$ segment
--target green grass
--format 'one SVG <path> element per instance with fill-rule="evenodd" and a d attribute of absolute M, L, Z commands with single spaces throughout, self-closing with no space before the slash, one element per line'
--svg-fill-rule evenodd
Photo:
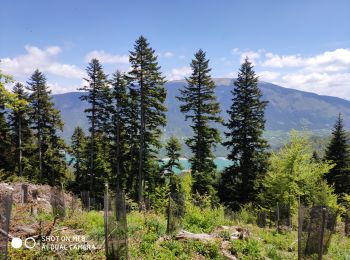
<path fill-rule="evenodd" d="M 284 259 L 297 259 L 297 231 L 279 233 L 270 228 L 262 229 L 251 223 L 255 216 L 247 208 L 236 214 L 234 220 L 225 218 L 224 209 L 220 207 L 215 209 L 209 207 L 202 209 L 194 206 L 187 209 L 183 222 L 184 229 L 193 233 L 211 232 L 221 225 L 238 225 L 248 229 L 251 233 L 248 240 L 230 240 L 230 234 L 226 231 L 221 231 L 217 240 L 209 242 L 193 241 L 179 241 L 166 235 L 166 219 L 164 215 L 151 212 L 144 212 L 132 211 L 127 215 L 130 259 L 225 259 L 221 253 L 221 244 L 222 240 L 229 241 L 229 251 L 240 259 L 271 259 L 275 260 Z M 59 222 L 58 225 L 67 227 L 73 230 L 82 230 L 82 233 L 97 243 L 103 244 L 104 235 L 103 218 L 103 212 L 90 211 L 92 212 L 80 212 Z M 350 260 L 350 238 L 346 238 L 341 234 L 336 234 L 333 238 L 327 254 L 323 259 Z M 10 255 L 15 259 L 38 259 L 55 255 L 51 252 L 20 250 L 11 250 Z M 103 259 L 104 251 L 99 250 L 94 252 L 85 253 L 84 259 Z M 78 251 L 70 251 L 65 255 L 65 259 L 79 259 L 82 252 Z M 43 214 L 38 217 L 45 220 L 52 219 L 50 215 Z"/>

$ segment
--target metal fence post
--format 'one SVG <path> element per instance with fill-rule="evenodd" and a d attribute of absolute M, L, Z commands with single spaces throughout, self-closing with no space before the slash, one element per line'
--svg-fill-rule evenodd
<path fill-rule="evenodd" d="M 108 255 L 108 216 L 109 206 L 108 189 L 108 184 L 105 184 L 104 204 L 104 224 L 105 242 L 105 252 L 106 258 Z"/>
<path fill-rule="evenodd" d="M 324 232 L 326 221 L 326 213 L 327 209 L 326 208 L 322 208 L 322 223 L 320 233 L 320 238 L 319 251 L 319 255 L 318 259 L 321 260 L 322 260 L 323 256 L 323 240 Z"/>
<path fill-rule="evenodd" d="M 279 208 L 279 204 L 277 201 L 276 210 L 276 224 L 277 232 L 279 229 L 279 225 L 280 215 Z"/>
<path fill-rule="evenodd" d="M 302 211 L 300 201 L 300 197 L 299 199 L 298 216 L 298 260 L 301 260 L 302 259 L 301 252 L 302 249 L 301 248 L 302 230 L 302 220 L 303 222 L 302 215 Z"/>

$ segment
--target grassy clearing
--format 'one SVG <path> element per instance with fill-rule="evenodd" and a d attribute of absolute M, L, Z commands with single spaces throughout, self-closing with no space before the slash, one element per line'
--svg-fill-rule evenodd
<path fill-rule="evenodd" d="M 194 233 L 211 232 L 221 225 L 239 225 L 250 230 L 250 238 L 246 240 L 230 240 L 229 235 L 221 231 L 220 238 L 229 242 L 229 251 L 240 259 L 297 259 L 297 231 L 278 233 L 273 229 L 262 229 L 250 223 L 254 218 L 246 209 L 237 214 L 235 220 L 231 220 L 225 217 L 223 208 L 212 209 L 208 208 L 201 209 L 193 206 L 186 213 L 183 224 L 184 229 Z M 164 215 L 151 212 L 145 212 L 132 211 L 128 216 L 129 254 L 131 259 L 225 259 L 221 253 L 221 240 L 211 242 L 189 241 L 178 241 L 171 237 L 166 236 L 166 219 Z M 103 212 L 92 211 L 79 213 L 58 223 L 58 227 L 67 227 L 71 230 L 75 230 L 87 236 L 89 240 L 100 245 L 104 241 Z M 64 255 L 51 252 L 27 250 L 11 250 L 10 255 L 15 259 L 46 259 L 50 256 L 61 257 L 61 259 L 83 259 L 96 259 L 104 259 L 104 253 L 103 248 L 92 252 L 84 252 L 77 250 L 69 251 Z M 333 238 L 328 252 L 324 259 L 339 259 L 343 260 L 350 259 L 350 239 L 338 233 Z"/>

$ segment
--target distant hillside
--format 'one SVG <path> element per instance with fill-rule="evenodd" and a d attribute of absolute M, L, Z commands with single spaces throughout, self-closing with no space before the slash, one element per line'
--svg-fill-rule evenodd
<path fill-rule="evenodd" d="M 259 86 L 264 94 L 263 98 L 269 101 L 266 111 L 266 135 L 274 145 L 278 145 L 285 137 L 287 132 L 293 129 L 308 129 L 320 134 L 328 133 L 332 127 L 339 112 L 343 114 L 346 127 L 349 128 L 350 124 L 350 101 L 334 97 L 317 95 L 312 93 L 286 88 L 266 82 L 260 82 Z M 87 130 L 87 121 L 83 110 L 87 107 L 87 103 L 79 101 L 80 92 L 72 92 L 53 96 L 57 108 L 61 111 L 65 126 L 63 136 L 67 141 L 72 134 L 75 126 L 80 125 Z M 175 98 L 179 93 L 179 89 L 186 85 L 183 79 L 178 81 L 171 81 L 166 84 L 168 92 L 166 103 L 168 110 L 168 124 L 164 131 L 166 136 L 173 134 L 182 137 L 191 135 L 191 130 L 188 126 L 188 122 L 184 122 L 184 118 L 179 109 L 179 101 Z M 227 116 L 226 110 L 230 107 L 232 96 L 230 92 L 233 87 L 232 79 L 222 78 L 215 80 L 217 85 L 216 92 L 217 96 L 222 108 L 222 115 L 226 120 Z M 219 127 L 223 130 L 223 127 Z"/>

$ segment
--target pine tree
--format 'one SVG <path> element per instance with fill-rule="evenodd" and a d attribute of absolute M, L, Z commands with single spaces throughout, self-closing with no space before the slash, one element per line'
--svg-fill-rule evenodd
<path fill-rule="evenodd" d="M 229 116 L 229 121 L 224 125 L 229 129 L 225 134 L 227 141 L 222 144 L 229 150 L 228 158 L 235 163 L 231 166 L 226 168 L 221 177 L 221 182 L 219 190 L 219 196 L 224 203 L 234 209 L 237 209 L 242 204 L 254 201 L 257 194 L 257 179 L 263 176 L 267 169 L 268 159 L 268 155 L 267 151 L 268 145 L 262 136 L 265 124 L 264 113 L 267 102 L 262 100 L 262 94 L 258 86 L 258 78 L 255 74 L 252 64 L 246 58 L 239 71 L 237 80 L 234 83 L 232 104 L 228 112 Z"/>
<path fill-rule="evenodd" d="M 0 172 L 1 174 L 1 170 L 5 171 L 6 175 L 9 175 L 10 172 L 13 171 L 14 167 L 13 162 L 13 150 L 11 140 L 10 132 L 10 128 L 6 118 L 5 104 L 4 103 L 0 104 Z"/>
<path fill-rule="evenodd" d="M 89 150 L 90 154 L 89 159 L 89 180 L 90 192 L 94 193 L 93 188 L 94 185 L 96 190 L 100 190 L 102 184 L 102 191 L 103 189 L 103 183 L 99 185 L 95 185 L 96 178 L 102 179 L 106 177 L 107 173 L 103 172 L 97 171 L 97 159 L 100 163 L 105 164 L 100 160 L 103 156 L 98 155 L 97 152 L 98 147 L 102 144 L 96 140 L 99 139 L 101 140 L 105 149 L 105 132 L 109 130 L 105 128 L 108 124 L 108 106 L 110 103 L 107 77 L 103 71 L 102 65 L 100 63 L 97 59 L 92 59 L 86 70 L 88 77 L 84 79 L 88 84 L 79 90 L 87 91 L 79 98 L 83 101 L 87 101 L 89 103 L 90 107 L 84 110 L 90 123 L 90 129 L 89 127 L 90 135 Z M 107 151 L 101 147 L 101 148 L 102 153 Z M 95 176 L 97 172 L 103 176 Z M 101 168 L 108 171 L 105 167 Z"/>
<path fill-rule="evenodd" d="M 193 155 L 190 160 L 191 164 L 191 170 L 194 182 L 192 191 L 201 195 L 205 194 L 212 195 L 214 192 L 213 185 L 216 167 L 214 163 L 214 156 L 212 149 L 216 144 L 220 142 L 220 136 L 219 132 L 213 125 L 213 123 L 222 123 L 222 119 L 220 116 L 220 104 L 216 101 L 215 90 L 215 84 L 210 75 L 209 61 L 206 57 L 206 53 L 199 49 L 191 63 L 192 74 L 187 80 L 187 86 L 182 90 L 180 90 L 181 96 L 177 98 L 183 103 L 180 107 L 182 114 L 184 112 L 186 120 L 190 119 L 192 122 L 193 137 L 188 139 L 186 143 L 190 148 Z"/>
<path fill-rule="evenodd" d="M 113 89 L 112 93 L 113 97 L 112 120 L 112 136 L 112 147 L 111 160 L 113 173 L 113 177 L 115 178 L 116 187 L 116 191 L 120 190 L 121 186 L 124 187 L 125 185 L 127 175 L 126 166 L 126 155 L 128 147 L 126 129 L 126 124 L 128 120 L 129 103 L 128 98 L 128 89 L 126 77 L 118 71 L 114 73 L 111 82 Z"/>
<path fill-rule="evenodd" d="M 332 133 L 332 138 L 327 148 L 326 153 L 325 159 L 331 161 L 336 164 L 325 177 L 329 184 L 334 184 L 335 188 L 335 192 L 338 194 L 345 193 L 350 194 L 350 155 L 349 150 L 348 137 L 346 132 L 344 128 L 343 121 L 341 114 L 339 114 Z"/>
<path fill-rule="evenodd" d="M 178 139 L 174 136 L 171 136 L 168 141 L 166 145 L 166 150 L 167 156 L 169 160 L 166 162 L 162 168 L 162 171 L 171 175 L 175 174 L 174 173 L 174 168 L 181 169 L 179 170 L 183 169 L 183 168 L 179 160 L 179 159 L 181 155 L 181 144 Z"/>
<path fill-rule="evenodd" d="M 134 51 L 130 51 L 129 59 L 132 69 L 128 75 L 131 88 L 136 89 L 139 97 L 140 112 L 139 139 L 138 176 L 138 201 L 140 208 L 144 198 L 144 191 L 147 184 L 148 192 L 151 192 L 156 173 L 151 169 L 154 165 L 152 160 L 160 145 L 159 141 L 161 133 L 161 127 L 166 126 L 166 108 L 164 104 L 166 97 L 166 89 L 164 88 L 165 80 L 160 71 L 160 67 L 158 66 L 157 57 L 154 50 L 150 47 L 146 38 L 140 36 L 136 41 L 134 47 Z"/>
<path fill-rule="evenodd" d="M 60 116 L 60 111 L 54 108 L 54 104 L 52 101 L 51 92 L 46 84 L 46 77 L 37 69 L 32 75 L 30 79 L 27 83 L 28 84 L 27 88 L 30 92 L 29 98 L 30 106 L 29 118 L 37 143 L 36 151 L 37 155 L 38 170 L 37 181 L 44 183 L 48 183 L 52 185 L 58 185 L 62 180 L 66 170 L 66 165 L 63 153 L 62 153 L 66 147 L 65 143 L 59 136 L 57 132 L 63 130 L 63 123 Z"/>
<path fill-rule="evenodd" d="M 140 135 L 139 131 L 140 125 L 140 115 L 139 98 L 138 94 L 136 90 L 128 86 L 128 108 L 126 112 L 126 136 L 125 138 L 129 145 L 129 148 L 126 152 L 125 158 L 126 164 L 126 170 L 128 173 L 126 185 L 128 189 L 128 195 L 136 200 L 137 200 L 138 196 L 138 187 L 137 183 L 138 169 L 138 162 L 140 146 Z"/>
<path fill-rule="evenodd" d="M 74 184 L 72 188 L 75 192 L 82 190 L 89 185 L 89 181 L 87 178 L 88 156 L 86 152 L 86 148 L 87 144 L 85 134 L 83 130 L 79 125 L 74 130 L 74 132 L 71 138 L 71 153 L 73 157 L 69 164 L 73 164 L 75 179 Z"/>
<path fill-rule="evenodd" d="M 28 105 L 24 106 L 20 106 L 13 108 L 9 116 L 9 123 L 12 131 L 12 141 L 14 145 L 17 159 L 17 167 L 19 176 L 23 176 L 23 158 L 28 159 L 31 154 L 32 142 L 32 132 L 30 127 L 29 114 L 29 106 Z M 28 102 L 29 99 L 28 94 L 25 90 L 24 85 L 20 83 L 16 83 L 13 88 L 13 92 L 19 99 L 24 100 Z"/>

